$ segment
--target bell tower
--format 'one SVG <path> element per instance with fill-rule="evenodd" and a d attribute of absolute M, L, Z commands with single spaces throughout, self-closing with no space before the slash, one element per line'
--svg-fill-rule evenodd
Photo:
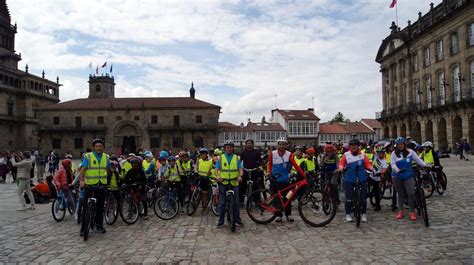
<path fill-rule="evenodd" d="M 15 53 L 15 36 L 17 32 L 17 28 L 16 24 L 11 26 L 11 19 L 6 0 L 0 0 L 0 62 L 0 66 L 6 68 L 16 70 L 18 69 L 18 63 L 21 59 L 21 56 Z"/>
<path fill-rule="evenodd" d="M 114 98 L 115 96 L 115 88 L 114 77 L 107 74 L 101 76 L 91 75 L 89 77 L 89 98 Z"/>

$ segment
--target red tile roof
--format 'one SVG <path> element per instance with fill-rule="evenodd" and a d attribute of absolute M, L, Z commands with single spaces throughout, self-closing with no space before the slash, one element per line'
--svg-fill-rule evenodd
<path fill-rule="evenodd" d="M 286 120 L 320 120 L 313 112 L 312 110 L 286 110 L 276 109 L 284 118 Z"/>
<path fill-rule="evenodd" d="M 324 123 L 320 124 L 320 131 L 319 129 L 320 134 L 342 134 L 363 133 L 373 133 L 373 131 L 366 126 L 364 125 L 360 122 L 349 122 L 345 123 L 334 123 L 332 124 L 328 123 Z"/>
<path fill-rule="evenodd" d="M 363 122 L 373 129 L 382 129 L 382 126 L 380 122 L 375 119 L 362 119 L 361 122 Z"/>
<path fill-rule="evenodd" d="M 276 123 L 254 123 L 250 122 L 245 126 L 241 127 L 240 125 L 236 125 L 228 122 L 219 122 L 219 129 L 222 131 L 285 131 L 285 130 L 280 124 Z"/>
<path fill-rule="evenodd" d="M 347 123 L 340 123 L 341 126 L 345 128 L 344 129 L 350 133 L 373 133 L 373 131 L 369 128 L 363 124 L 359 122 L 349 122 Z"/>
<path fill-rule="evenodd" d="M 346 134 L 348 133 L 343 127 L 338 124 L 322 123 L 321 125 L 320 123 L 319 133 L 322 134 Z"/>
<path fill-rule="evenodd" d="M 220 109 L 220 106 L 209 103 L 188 97 L 150 97 L 148 98 L 84 98 L 63 102 L 53 105 L 51 105 L 41 108 L 41 110 L 94 110 L 107 108 L 108 109 L 124 109 L 128 108 L 133 109 L 141 108 L 152 109 L 192 109 L 213 108 Z"/>

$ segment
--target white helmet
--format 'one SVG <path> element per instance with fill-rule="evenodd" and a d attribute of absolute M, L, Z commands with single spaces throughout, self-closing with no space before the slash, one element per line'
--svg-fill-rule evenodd
<path fill-rule="evenodd" d="M 287 143 L 287 139 L 283 137 L 279 137 L 277 140 L 277 142 L 278 144 L 283 143 Z"/>
<path fill-rule="evenodd" d="M 430 141 L 425 141 L 422 145 L 422 147 L 428 147 L 433 148 L 433 143 Z"/>

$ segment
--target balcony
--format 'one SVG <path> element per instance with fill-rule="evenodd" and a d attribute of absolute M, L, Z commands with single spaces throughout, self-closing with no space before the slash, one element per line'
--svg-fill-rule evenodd
<path fill-rule="evenodd" d="M 44 132 L 79 132 L 77 131 L 84 132 L 89 132 L 87 131 L 94 132 L 105 131 L 107 126 L 103 125 L 95 125 L 78 127 L 74 126 L 62 125 L 54 125 L 52 126 L 48 126 L 48 128 L 41 126 L 39 130 L 39 131 Z"/>

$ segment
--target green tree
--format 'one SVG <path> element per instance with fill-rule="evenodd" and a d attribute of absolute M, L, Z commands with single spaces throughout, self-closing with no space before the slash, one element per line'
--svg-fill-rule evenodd
<path fill-rule="evenodd" d="M 341 112 L 338 112 L 330 122 L 330 123 L 341 122 L 350 122 L 350 120 L 344 116 Z"/>

